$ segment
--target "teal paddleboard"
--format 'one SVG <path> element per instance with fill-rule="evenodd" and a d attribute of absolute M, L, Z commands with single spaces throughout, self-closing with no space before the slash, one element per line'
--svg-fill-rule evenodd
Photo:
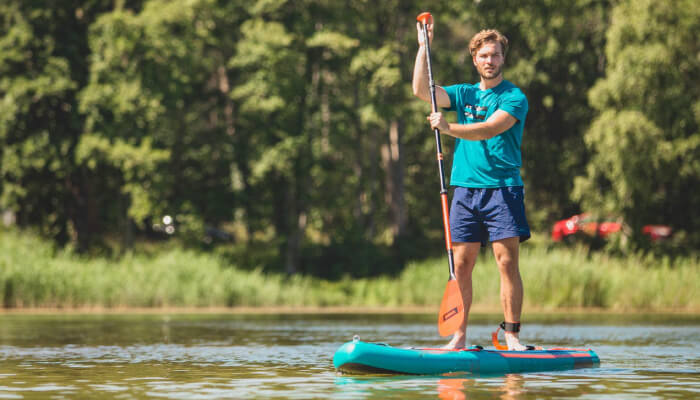
<path fill-rule="evenodd" d="M 489 350 L 476 347 L 458 350 L 450 350 L 423 348 L 399 348 L 380 343 L 369 343 L 358 340 L 353 340 L 342 345 L 336 352 L 333 358 L 333 363 L 336 369 L 344 373 L 370 374 L 374 373 L 387 374 L 412 374 L 423 375 L 453 373 L 466 373 L 478 375 L 499 375 L 513 373 L 565 370 L 590 367 L 600 364 L 599 358 L 593 350 L 558 348 L 544 350 L 510 351 Z"/>

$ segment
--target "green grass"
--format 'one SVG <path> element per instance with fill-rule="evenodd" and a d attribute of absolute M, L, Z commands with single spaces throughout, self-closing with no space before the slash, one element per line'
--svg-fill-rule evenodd
<path fill-rule="evenodd" d="M 217 307 L 240 306 L 381 307 L 438 306 L 447 278 L 447 261 L 441 258 L 409 263 L 399 276 L 364 279 L 345 279 L 333 282 L 302 276 L 286 276 L 239 269 L 213 254 L 177 249 L 163 249 L 148 255 L 128 255 L 117 260 L 102 258 L 83 258 L 69 251 L 56 250 L 47 242 L 27 233 L 0 231 L 0 305 L 6 307 Z M 598 253 L 589 254 L 585 248 L 551 248 L 545 243 L 534 243 L 521 249 L 521 269 L 526 293 L 525 307 L 549 310 L 568 308 L 598 308 L 612 310 L 700 310 L 700 259 L 691 257 L 673 260 L 639 256 L 620 258 Z M 474 306 L 495 309 L 499 307 L 499 279 L 493 255 L 483 252 L 474 271 Z"/>

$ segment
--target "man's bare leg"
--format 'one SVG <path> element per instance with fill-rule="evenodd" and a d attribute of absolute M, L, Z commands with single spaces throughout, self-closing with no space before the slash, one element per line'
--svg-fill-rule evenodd
<path fill-rule="evenodd" d="M 452 340 L 443 348 L 450 349 L 455 349 L 464 348 L 466 344 L 466 331 L 469 312 L 472 300 L 472 272 L 479 252 L 480 244 L 479 242 L 472 243 L 454 242 L 453 246 L 455 265 L 455 275 L 457 279 L 463 301 L 464 309 L 464 320 L 458 331 L 454 334 Z"/>
<path fill-rule="evenodd" d="M 499 268 L 500 278 L 500 295 L 505 321 L 513 323 L 520 322 L 523 298 L 523 286 L 519 270 L 519 237 L 513 237 L 492 242 L 493 251 Z M 517 332 L 506 332 L 505 337 L 509 350 L 526 350 L 526 346 L 521 344 Z"/>

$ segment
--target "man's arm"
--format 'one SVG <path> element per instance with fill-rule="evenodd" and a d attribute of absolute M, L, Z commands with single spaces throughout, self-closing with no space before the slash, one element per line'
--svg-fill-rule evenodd
<path fill-rule="evenodd" d="M 419 98 L 427 102 L 431 102 L 430 93 L 426 49 L 420 23 L 417 23 L 419 50 L 418 48 L 414 69 L 412 85 L 414 95 Z M 436 98 L 437 106 L 441 108 L 448 108 L 452 105 L 449 97 L 444 89 L 436 85 Z M 429 40 L 432 42 L 433 24 L 427 24 Z"/>
<path fill-rule="evenodd" d="M 428 118 L 433 129 L 438 128 L 441 132 L 451 136 L 467 140 L 472 140 L 476 141 L 489 139 L 504 132 L 512 127 L 518 120 L 507 112 L 502 110 L 497 110 L 484 122 L 465 124 L 448 123 L 440 112 L 432 113 Z"/>

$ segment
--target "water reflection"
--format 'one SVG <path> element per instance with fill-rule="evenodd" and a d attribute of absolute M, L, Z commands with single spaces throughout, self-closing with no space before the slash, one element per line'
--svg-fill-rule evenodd
<path fill-rule="evenodd" d="M 475 379 L 459 378 L 443 378 L 438 380 L 437 385 L 438 397 L 442 400 L 467 400 L 469 392 L 477 392 L 479 381 Z M 500 378 L 502 385 L 494 390 L 494 396 L 504 400 L 515 400 L 524 398 L 524 379 L 522 375 L 510 374 Z"/>
<path fill-rule="evenodd" d="M 468 381 L 467 379 L 463 379 L 457 378 L 451 379 L 447 378 L 445 379 L 439 379 L 437 387 L 438 393 L 438 397 L 442 400 L 464 400 L 467 398 L 464 392 L 464 386 Z"/>
<path fill-rule="evenodd" d="M 521 395 L 524 394 L 523 385 L 524 387 L 524 379 L 522 375 L 507 375 L 504 379 L 504 384 L 502 388 L 502 395 L 499 397 L 504 400 L 512 400 L 522 398 Z"/>

